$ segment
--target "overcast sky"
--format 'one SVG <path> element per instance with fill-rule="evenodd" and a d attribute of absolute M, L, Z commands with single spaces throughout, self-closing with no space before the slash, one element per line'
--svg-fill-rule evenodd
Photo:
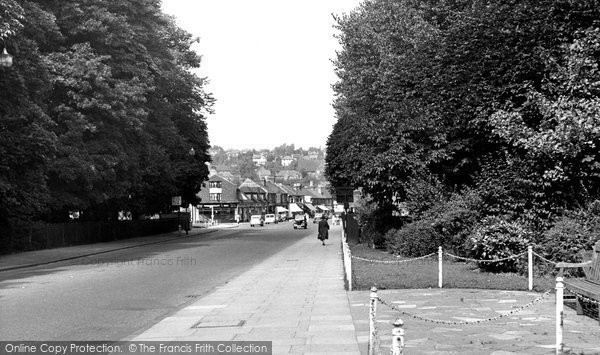
<path fill-rule="evenodd" d="M 211 145 L 217 145 L 227 148 L 272 148 L 285 143 L 307 148 L 311 146 L 324 147 L 335 120 L 334 111 L 331 105 L 333 98 L 331 84 L 337 80 L 331 62 L 339 45 L 334 37 L 332 13 L 346 13 L 357 7 L 361 0 L 162 0 L 164 12 L 175 16 L 180 27 L 200 38 L 200 43 L 193 48 L 203 57 L 199 75 L 209 77 L 210 83 L 207 88 L 216 98 L 215 113 L 207 119 Z"/>

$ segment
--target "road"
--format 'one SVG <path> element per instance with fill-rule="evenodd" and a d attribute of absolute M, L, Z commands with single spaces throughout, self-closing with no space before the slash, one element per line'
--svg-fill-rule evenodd
<path fill-rule="evenodd" d="M 118 340 L 131 338 L 200 297 L 209 293 L 262 260 L 290 245 L 310 233 L 316 233 L 316 226 L 309 222 L 309 230 L 293 230 L 291 221 L 262 227 L 250 227 L 245 223 L 239 227 L 185 238 L 47 265 L 23 269 L 0 272 L 0 340 Z"/>

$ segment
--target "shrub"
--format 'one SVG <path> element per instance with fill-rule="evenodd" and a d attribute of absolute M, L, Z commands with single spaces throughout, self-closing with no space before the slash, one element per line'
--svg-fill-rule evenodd
<path fill-rule="evenodd" d="M 487 217 L 482 220 L 481 224 L 476 227 L 467 242 L 467 247 L 470 251 L 470 256 L 475 259 L 484 260 L 493 260 L 502 259 L 525 252 L 531 240 L 532 233 L 520 224 L 516 222 L 510 222 L 497 217 Z M 526 258 L 522 257 L 503 261 L 490 263 L 479 263 L 479 267 L 487 271 L 498 272 L 520 272 L 525 270 L 526 266 Z"/>
<path fill-rule="evenodd" d="M 589 252 L 592 248 L 595 242 L 599 240 L 600 222 L 596 216 L 583 214 L 575 215 L 572 214 L 559 218 L 552 228 L 544 232 L 535 245 L 536 252 L 548 259 L 558 262 L 581 262 L 590 258 Z M 548 271 L 552 269 L 551 265 L 541 269 Z"/>
<path fill-rule="evenodd" d="M 400 218 L 392 216 L 391 206 L 383 207 L 373 202 L 370 197 L 363 197 L 356 201 L 355 202 L 355 210 L 358 224 L 360 228 L 361 242 L 365 242 L 370 246 L 380 248 L 385 247 L 385 240 L 384 236 L 388 230 L 398 227 L 402 224 L 402 220 Z"/>
<path fill-rule="evenodd" d="M 434 228 L 431 220 L 420 220 L 411 223 L 398 230 L 394 229 L 388 231 L 385 235 L 386 248 L 395 254 L 411 257 L 417 257 L 437 251 L 439 245 L 441 245 L 442 237 Z"/>
<path fill-rule="evenodd" d="M 428 219 L 432 220 L 432 225 L 441 238 L 440 242 L 444 249 L 451 250 L 456 253 L 464 254 L 464 245 L 473 228 L 479 220 L 481 215 L 481 199 L 473 190 L 468 190 L 460 194 L 454 194 L 448 201 L 441 203 L 426 214 Z"/>
<path fill-rule="evenodd" d="M 474 191 L 469 190 L 461 194 L 453 194 L 448 201 L 440 200 L 436 206 L 421 214 L 422 218 L 409 224 L 398 230 L 392 230 L 384 235 L 386 246 L 390 252 L 407 256 L 419 256 L 436 251 L 439 245 L 446 250 L 451 250 L 456 253 L 464 254 L 464 244 L 472 229 L 479 219 L 480 213 L 479 208 L 481 200 Z"/>

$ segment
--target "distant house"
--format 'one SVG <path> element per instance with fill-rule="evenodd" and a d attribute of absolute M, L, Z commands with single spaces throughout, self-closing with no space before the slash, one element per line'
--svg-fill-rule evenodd
<path fill-rule="evenodd" d="M 231 149 L 229 150 L 227 150 L 226 153 L 229 159 L 236 158 L 239 156 L 240 152 L 239 150 Z"/>
<path fill-rule="evenodd" d="M 319 159 L 320 152 L 318 151 L 309 151 L 307 158 L 311 160 L 315 160 Z"/>
<path fill-rule="evenodd" d="M 273 182 L 266 180 L 263 181 L 263 186 L 267 191 L 267 199 L 269 203 L 267 210 L 267 212 L 272 213 L 277 213 L 281 210 L 276 207 L 282 207 L 286 208 L 288 203 L 288 192 L 279 185 Z"/>
<path fill-rule="evenodd" d="M 288 203 L 287 207 L 288 213 L 288 217 L 292 217 L 295 213 L 303 212 L 302 205 L 303 207 L 303 197 L 301 192 L 287 185 L 281 184 L 276 184 L 282 189 L 287 192 Z"/>
<path fill-rule="evenodd" d="M 261 181 L 265 179 L 265 178 L 269 178 L 273 175 L 272 174 L 270 170 L 263 167 L 260 167 L 257 172 L 257 174 L 259 178 Z"/>
<path fill-rule="evenodd" d="M 320 178 L 323 173 L 325 164 L 324 160 L 320 159 L 313 160 L 309 159 L 299 159 L 297 169 L 299 171 L 305 171 L 309 177 Z"/>
<path fill-rule="evenodd" d="M 240 201 L 239 208 L 240 206 L 239 212 L 242 221 L 248 221 L 251 215 L 266 213 L 269 205 L 268 198 L 267 199 L 268 192 L 266 188 L 258 184 L 250 179 L 246 179 L 238 188 L 239 193 L 238 197 Z"/>
<path fill-rule="evenodd" d="M 262 166 L 266 165 L 267 161 L 266 156 L 263 154 L 254 154 L 252 158 L 253 163 L 258 166 Z"/>
<path fill-rule="evenodd" d="M 282 170 L 276 173 L 276 177 L 284 181 L 294 180 L 298 180 L 302 178 L 302 174 L 295 170 Z"/>
<path fill-rule="evenodd" d="M 328 211 L 332 209 L 334 204 L 332 195 L 327 187 L 319 186 L 313 194 L 312 201 L 316 207 L 323 211 Z"/>
<path fill-rule="evenodd" d="M 192 223 L 197 224 L 212 220 L 221 222 L 235 220 L 237 206 L 239 202 L 236 184 L 230 180 L 218 174 L 212 174 L 203 184 L 201 190 L 196 194 L 200 199 L 200 203 L 192 209 Z"/>
<path fill-rule="evenodd" d="M 294 159 L 290 156 L 285 156 L 281 159 L 281 163 L 283 167 L 287 167 L 291 165 L 293 163 Z"/>
<path fill-rule="evenodd" d="M 213 157 L 219 153 L 220 151 L 219 149 L 212 147 L 208 149 L 208 151 L 211 156 Z"/>

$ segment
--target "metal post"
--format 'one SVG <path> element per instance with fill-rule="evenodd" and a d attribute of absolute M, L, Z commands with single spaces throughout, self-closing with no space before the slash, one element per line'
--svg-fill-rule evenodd
<path fill-rule="evenodd" d="M 442 269 L 442 265 L 443 255 L 442 246 L 439 246 L 438 251 L 438 262 L 439 266 L 438 281 L 438 287 L 441 288 L 442 288 L 443 278 Z"/>
<path fill-rule="evenodd" d="M 533 289 L 533 250 L 532 246 L 528 246 L 528 281 L 529 279 L 528 289 L 531 290 Z"/>
<path fill-rule="evenodd" d="M 375 322 L 377 303 L 377 288 L 372 286 L 370 296 L 370 302 L 369 325 L 369 338 L 368 351 L 368 355 L 375 355 L 374 343 L 375 345 Z"/>
<path fill-rule="evenodd" d="M 563 342 L 563 311 L 564 307 L 563 302 L 564 286 L 563 281 L 563 277 L 559 276 L 556 279 L 556 354 L 558 355 L 563 354 L 564 343 Z"/>
<path fill-rule="evenodd" d="M 405 332 L 403 328 L 404 322 L 399 318 L 394 321 L 393 325 L 392 334 L 392 355 L 402 355 L 404 348 L 404 336 Z"/>

